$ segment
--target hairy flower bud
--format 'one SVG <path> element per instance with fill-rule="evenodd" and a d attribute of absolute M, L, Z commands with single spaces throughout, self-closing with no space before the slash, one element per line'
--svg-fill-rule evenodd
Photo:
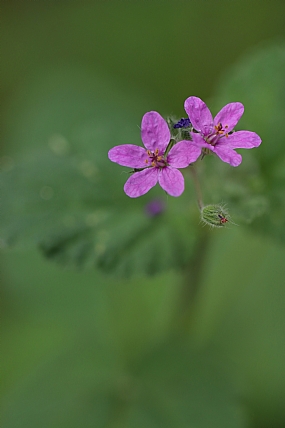
<path fill-rule="evenodd" d="M 226 223 L 230 221 L 230 218 L 228 212 L 223 206 L 219 205 L 206 205 L 208 206 L 204 206 L 201 210 L 201 218 L 202 222 L 212 227 L 223 227 L 227 224 Z"/>

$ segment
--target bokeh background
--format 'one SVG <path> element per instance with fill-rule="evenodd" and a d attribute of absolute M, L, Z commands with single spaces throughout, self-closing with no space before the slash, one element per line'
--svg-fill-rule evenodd
<path fill-rule="evenodd" d="M 135 278 L 123 279 L 91 267 L 79 269 L 73 266 L 67 268 L 46 259 L 30 241 L 30 228 L 20 247 L 4 250 L 1 256 L 1 329 L 3 428 L 30 427 L 54 428 L 73 427 L 233 427 L 276 428 L 285 426 L 285 314 L 284 247 L 269 235 L 261 236 L 248 228 L 232 225 L 226 229 L 212 231 L 208 251 L 203 256 L 200 285 L 192 312 L 191 328 L 180 342 L 181 331 L 173 329 L 184 273 L 166 267 L 154 275 L 137 274 Z M 101 139 L 108 142 L 106 147 L 129 142 L 139 143 L 140 119 L 147 110 L 184 117 L 183 102 L 190 95 L 200 96 L 217 110 L 226 102 L 244 101 L 246 114 L 258 116 L 258 95 L 234 80 L 229 84 L 232 75 L 240 75 L 254 57 L 260 74 L 252 77 L 252 86 L 258 79 L 267 96 L 259 129 L 253 129 L 261 135 L 269 161 L 274 150 L 270 134 L 281 138 L 284 116 L 280 113 L 277 130 L 274 122 L 266 123 L 267 110 L 275 103 L 275 97 L 285 89 L 283 68 L 277 64 L 271 74 L 271 64 L 284 48 L 285 32 L 285 3 L 281 0 L 248 0 L 82 1 L 1 1 L 2 28 L 1 107 L 1 159 L 5 171 L 12 171 L 16 163 L 48 148 L 60 157 L 72 147 L 76 147 L 81 173 L 90 180 L 89 195 L 97 187 L 96 172 L 88 156 L 88 147 L 93 147 L 92 155 L 96 160 L 96 146 Z M 59 187 L 62 180 L 67 198 L 56 200 L 54 204 L 71 215 L 66 221 L 73 221 L 71 208 L 78 205 L 80 189 L 71 177 L 64 181 L 64 164 L 62 175 L 56 175 Z M 36 174 L 31 177 L 28 166 L 21 170 L 20 176 L 29 188 L 42 173 L 53 175 L 53 171 L 33 157 L 29 159 Z M 120 168 L 110 165 L 108 179 L 124 182 Z M 22 200 L 11 191 L 13 214 L 22 212 Z M 43 186 L 40 197 L 47 201 L 54 196 L 52 187 Z M 104 194 L 105 201 L 116 201 L 117 193 Z M 235 99 L 228 99 L 223 85 L 228 86 Z M 266 49 L 269 53 L 263 63 L 257 59 Z M 284 113 L 283 97 L 277 110 Z M 123 200 L 129 207 L 140 202 Z M 275 235 L 279 235 L 277 218 Z M 277 89 L 272 92 L 275 78 Z"/>

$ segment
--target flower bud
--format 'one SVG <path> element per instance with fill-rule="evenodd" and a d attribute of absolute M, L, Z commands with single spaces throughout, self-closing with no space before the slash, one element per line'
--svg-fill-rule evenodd
<path fill-rule="evenodd" d="M 177 142 L 184 140 L 189 140 L 191 139 L 190 135 L 190 131 L 194 130 L 193 129 L 192 125 L 189 118 L 182 118 L 178 121 L 176 118 L 172 117 L 168 117 L 167 116 L 166 121 L 170 130 L 171 136 L 171 137 L 174 141 L 174 143 Z"/>
<path fill-rule="evenodd" d="M 189 118 L 183 118 L 178 121 L 178 122 L 173 125 L 173 128 L 177 129 L 180 128 L 189 128 L 191 127 L 191 123 Z"/>
<path fill-rule="evenodd" d="M 208 206 L 204 206 L 201 210 L 201 221 L 206 224 L 212 227 L 223 227 L 227 224 L 226 223 L 230 221 L 230 218 L 228 212 L 223 206 L 219 205 L 206 205 Z"/>

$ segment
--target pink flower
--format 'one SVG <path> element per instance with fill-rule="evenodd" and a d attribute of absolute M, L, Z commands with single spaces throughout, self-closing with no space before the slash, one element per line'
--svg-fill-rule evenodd
<path fill-rule="evenodd" d="M 258 147 L 261 143 L 261 139 L 256 133 L 248 131 L 243 131 L 231 132 L 236 125 L 243 114 L 244 108 L 242 104 L 238 102 L 231 103 L 224 106 L 220 112 L 213 118 L 210 111 L 207 106 L 200 98 L 192 96 L 186 99 L 184 106 L 193 127 L 198 132 L 191 132 L 192 143 L 205 154 L 210 150 L 220 157 L 221 160 L 233 166 L 238 166 L 242 160 L 242 156 L 233 149 L 244 148 L 248 149 Z"/>
<path fill-rule="evenodd" d="M 152 111 L 145 114 L 142 119 L 141 130 L 141 138 L 146 148 L 129 144 L 114 147 L 109 151 L 108 156 L 110 160 L 119 164 L 125 166 L 140 170 L 133 173 L 126 182 L 124 188 L 125 193 L 130 197 L 135 198 L 143 195 L 158 183 L 169 195 L 177 197 L 183 193 L 184 189 L 184 179 L 182 173 L 176 168 L 185 168 L 191 163 L 197 160 L 201 152 L 200 148 L 190 144 L 190 141 L 181 141 L 174 145 L 166 155 L 165 151 L 170 141 L 171 135 L 166 121 L 156 111 Z"/>

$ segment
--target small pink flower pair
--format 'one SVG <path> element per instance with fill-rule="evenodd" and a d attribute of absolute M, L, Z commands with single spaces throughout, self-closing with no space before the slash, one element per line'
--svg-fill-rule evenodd
<path fill-rule="evenodd" d="M 176 143 L 170 150 L 166 150 L 171 138 L 170 130 L 165 120 L 155 111 L 148 112 L 143 117 L 141 127 L 141 137 L 145 148 L 129 144 L 114 147 L 108 152 L 109 159 L 123 166 L 131 167 L 135 170 L 125 184 L 124 191 L 130 197 L 135 198 L 143 195 L 158 183 L 171 196 L 180 196 L 184 190 L 184 178 L 178 168 L 185 168 L 198 159 L 202 152 L 212 151 L 223 161 L 237 167 L 242 161 L 241 155 L 235 152 L 235 148 L 249 148 L 258 147 L 261 143 L 261 139 L 256 133 L 248 131 L 231 132 L 241 117 L 244 111 L 243 105 L 238 102 L 228 104 L 213 118 L 207 106 L 200 98 L 192 96 L 186 99 L 184 106 L 194 130 L 190 134 L 191 140 L 183 140 Z"/>

